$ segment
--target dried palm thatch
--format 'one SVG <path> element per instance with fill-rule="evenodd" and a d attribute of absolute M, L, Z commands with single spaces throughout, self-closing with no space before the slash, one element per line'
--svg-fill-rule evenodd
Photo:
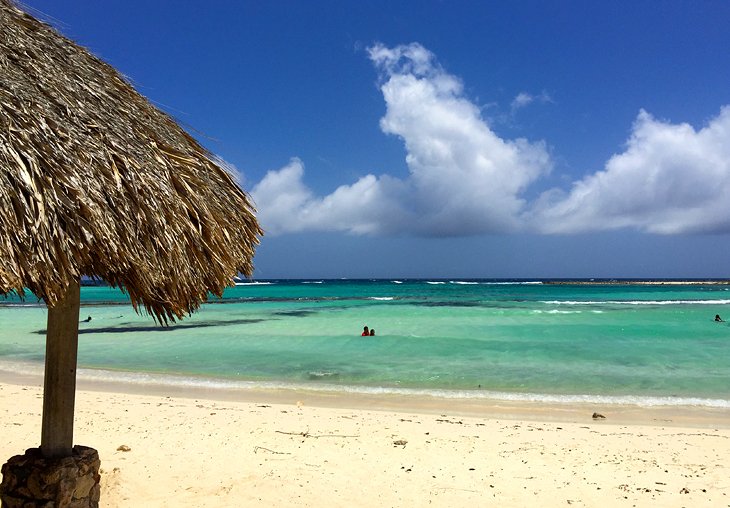
<path fill-rule="evenodd" d="M 251 274 L 254 249 L 261 233 L 248 197 L 191 136 L 139 94 L 115 69 L 16 7 L 11 0 L 0 0 L 0 294 L 20 293 L 27 288 L 53 308 L 70 285 L 84 275 L 100 278 L 127 291 L 136 310 L 141 305 L 161 323 L 185 316 L 205 301 L 209 292 L 219 295 L 237 273 Z"/>

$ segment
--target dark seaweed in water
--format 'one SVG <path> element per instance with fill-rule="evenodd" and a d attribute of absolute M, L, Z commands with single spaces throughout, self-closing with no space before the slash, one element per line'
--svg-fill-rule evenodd
<path fill-rule="evenodd" d="M 79 335 L 93 333 L 116 333 L 139 332 L 168 332 L 181 329 L 188 329 L 226 326 L 256 323 L 266 321 L 266 319 L 235 319 L 237 320 L 219 321 L 207 321 L 192 323 L 179 323 L 166 326 L 151 325 L 137 326 L 124 326 L 124 322 L 120 326 L 102 327 L 96 327 L 92 328 L 88 327 L 82 328 L 78 331 Z M 32 332 L 39 335 L 46 335 L 47 331 L 45 328 Z"/>
<path fill-rule="evenodd" d="M 273 315 L 278 315 L 292 317 L 305 317 L 317 313 L 317 311 L 307 310 L 289 310 L 283 311 L 274 312 Z"/>

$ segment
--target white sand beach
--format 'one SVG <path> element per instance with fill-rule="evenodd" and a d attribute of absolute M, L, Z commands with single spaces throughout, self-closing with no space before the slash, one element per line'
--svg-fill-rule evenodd
<path fill-rule="evenodd" d="M 194 392 L 163 388 L 81 385 L 76 400 L 75 443 L 97 448 L 102 461 L 102 507 L 349 506 L 492 506 L 511 507 L 534 506 L 730 506 L 730 410 L 668 407 L 657 408 L 544 405 L 397 397 L 351 396 L 282 391 Z M 4 460 L 39 444 L 42 400 L 41 379 L 0 376 L 0 455 Z M 600 411 L 606 419 L 592 419 L 593 411 Z"/>

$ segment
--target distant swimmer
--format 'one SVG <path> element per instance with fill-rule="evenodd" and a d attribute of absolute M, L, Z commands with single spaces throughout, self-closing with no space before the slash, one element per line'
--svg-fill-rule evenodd
<path fill-rule="evenodd" d="M 715 322 L 724 322 L 724 320 L 718 315 L 720 314 L 716 314 L 715 319 L 714 317 Z"/>
<path fill-rule="evenodd" d="M 375 336 L 375 331 L 374 329 L 370 329 L 369 335 L 371 336 Z"/>
<path fill-rule="evenodd" d="M 81 321 L 84 322 L 89 322 L 93 319 L 91 318 L 93 317 L 89 316 L 84 320 Z"/>
<path fill-rule="evenodd" d="M 363 331 L 361 335 L 362 336 L 369 336 L 370 334 L 370 332 L 368 326 L 364 326 Z"/>

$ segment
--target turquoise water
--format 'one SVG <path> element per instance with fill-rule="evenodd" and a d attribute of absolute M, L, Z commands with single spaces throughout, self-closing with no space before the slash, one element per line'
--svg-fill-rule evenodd
<path fill-rule="evenodd" d="M 321 281 L 273 281 L 237 285 L 184 321 L 168 327 L 158 327 L 149 316 L 136 316 L 123 293 L 108 287 L 82 287 L 81 319 L 91 316 L 93 320 L 80 323 L 79 362 L 85 377 L 133 382 L 153 382 L 231 387 L 279 386 L 341 391 L 434 393 L 442 396 L 565 401 L 578 400 L 645 404 L 697 404 L 730 408 L 730 324 L 713 322 L 715 313 L 730 318 L 730 285 L 549 284 L 532 281 L 325 280 Z M 14 298 L 0 300 L 0 369 L 21 371 L 43 365 L 46 310 L 31 297 L 22 302 Z M 376 337 L 360 337 L 364 324 L 376 329 Z"/>

